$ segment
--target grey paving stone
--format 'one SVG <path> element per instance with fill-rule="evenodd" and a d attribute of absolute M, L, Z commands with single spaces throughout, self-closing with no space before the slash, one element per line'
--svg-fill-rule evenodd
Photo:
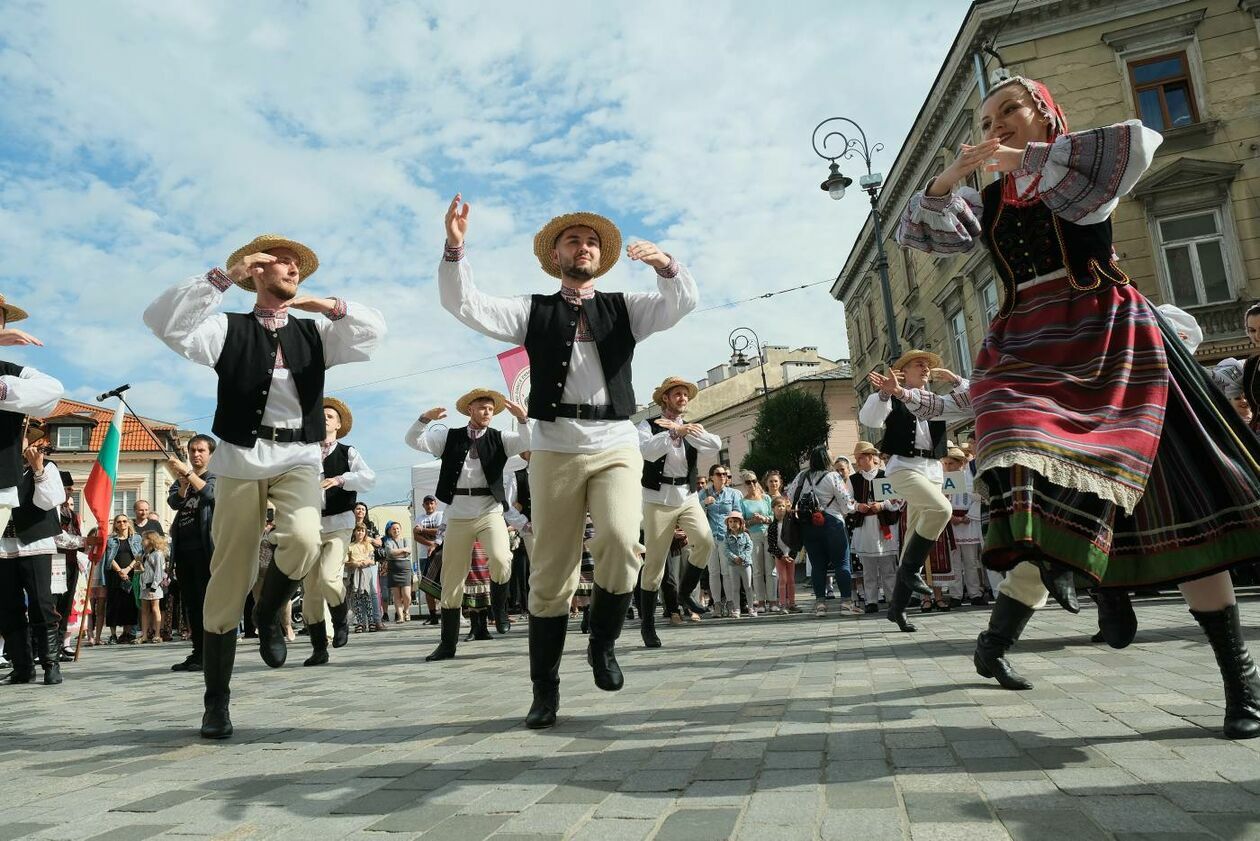
<path fill-rule="evenodd" d="M 582 825 L 572 837 L 570 841 L 645 841 L 655 829 L 656 821 L 648 819 L 595 818 Z M 498 836 L 494 836 L 494 841 L 499 841 Z"/>
<path fill-rule="evenodd" d="M 733 809 L 679 809 L 668 816 L 654 837 L 654 841 L 727 841 L 733 833 L 740 812 Z"/>
<path fill-rule="evenodd" d="M 1075 841 L 1105 841 L 1109 836 L 1082 812 L 1074 809 L 1008 809 L 999 811 L 999 817 L 1014 841 L 1061 841 L 1066 838 Z"/>
<path fill-rule="evenodd" d="M 423 832 L 424 841 L 483 841 L 497 831 L 507 821 L 507 816 L 495 815 L 461 815 L 457 814 L 438 823 Z"/>
<path fill-rule="evenodd" d="M 203 797 L 205 792 L 201 791 L 181 790 L 173 790 L 139 800 L 116 807 L 113 811 L 124 812 L 135 812 L 144 813 L 161 811 Z"/>
<path fill-rule="evenodd" d="M 825 800 L 827 808 L 833 810 L 854 810 L 898 808 L 899 802 L 895 784 L 892 779 L 876 781 L 859 781 L 828 783 L 825 788 Z"/>
<path fill-rule="evenodd" d="M 8 823 L 6 824 L 0 824 L 0 841 L 12 841 L 32 835 L 48 827 L 52 826 L 52 824 L 31 823 Z M 0 761 L 4 761 L 1 757 Z"/>
<path fill-rule="evenodd" d="M 949 823 L 953 822 L 976 823 L 986 823 L 992 820 L 987 806 L 972 794 L 945 792 L 905 792 L 903 795 L 905 807 L 911 823 Z"/>
<path fill-rule="evenodd" d="M 173 825 L 143 824 L 132 824 L 107 831 L 90 837 L 86 841 L 143 841 L 161 834 L 173 828 Z"/>

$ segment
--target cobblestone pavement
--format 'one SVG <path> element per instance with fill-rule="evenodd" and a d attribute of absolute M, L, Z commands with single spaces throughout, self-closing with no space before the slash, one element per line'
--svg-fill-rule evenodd
<path fill-rule="evenodd" d="M 0 838 L 133 839 L 196 836 L 230 839 L 561 839 L 707 841 L 714 839 L 1014 839 L 1260 838 L 1260 740 L 1230 743 L 1220 738 L 1222 691 L 1210 651 L 1180 599 L 1139 602 L 1139 641 L 1123 652 L 1088 643 L 1095 614 L 1041 610 L 1014 654 L 1018 667 L 1038 684 L 1030 693 L 1005 692 L 974 676 L 969 653 L 988 611 L 975 609 L 915 617 L 921 632 L 906 636 L 879 617 L 776 617 L 661 628 L 665 649 L 645 651 L 631 622 L 620 647 L 627 688 L 613 695 L 594 689 L 573 622 L 562 672 L 562 722 L 551 731 L 530 732 L 520 724 L 529 702 L 525 625 L 491 642 L 461 643 L 457 661 L 426 665 L 437 631 L 417 623 L 392 633 L 358 635 L 323 668 L 301 668 L 307 644 L 300 638 L 284 670 L 266 670 L 249 641 L 242 641 L 234 687 L 235 738 L 217 744 L 198 739 L 201 679 L 167 670 L 186 653 L 184 645 L 89 648 L 59 689 L 35 685 L 0 690 Z M 1256 647 L 1260 599 L 1243 602 L 1244 622 Z"/>

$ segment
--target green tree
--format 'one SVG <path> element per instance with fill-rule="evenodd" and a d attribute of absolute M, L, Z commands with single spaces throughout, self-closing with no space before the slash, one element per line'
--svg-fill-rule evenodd
<path fill-rule="evenodd" d="M 815 446 L 826 443 L 829 432 L 829 416 L 825 402 L 813 393 L 793 388 L 782 390 L 765 400 L 758 413 L 749 451 L 740 464 L 740 469 L 752 470 L 760 477 L 769 469 L 778 469 L 783 475 L 785 484 L 792 480 L 803 457 Z"/>

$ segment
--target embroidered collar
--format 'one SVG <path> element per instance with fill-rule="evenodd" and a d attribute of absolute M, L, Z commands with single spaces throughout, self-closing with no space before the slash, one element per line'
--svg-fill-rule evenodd
<path fill-rule="evenodd" d="M 274 309 L 255 306 L 253 312 L 255 317 L 269 326 L 281 327 L 287 324 L 288 317 L 288 313 L 287 309 Z"/>
<path fill-rule="evenodd" d="M 595 294 L 595 290 L 593 286 L 580 289 L 574 289 L 563 285 L 560 289 L 560 295 L 566 300 L 572 303 L 579 303 L 593 298 Z"/>

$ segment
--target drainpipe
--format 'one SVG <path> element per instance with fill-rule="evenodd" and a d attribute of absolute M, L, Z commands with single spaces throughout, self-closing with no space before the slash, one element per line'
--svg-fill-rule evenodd
<path fill-rule="evenodd" d="M 976 78 L 980 99 L 983 100 L 988 93 L 987 84 L 984 71 L 984 60 L 981 53 L 978 51 L 973 54 L 973 60 Z"/>

